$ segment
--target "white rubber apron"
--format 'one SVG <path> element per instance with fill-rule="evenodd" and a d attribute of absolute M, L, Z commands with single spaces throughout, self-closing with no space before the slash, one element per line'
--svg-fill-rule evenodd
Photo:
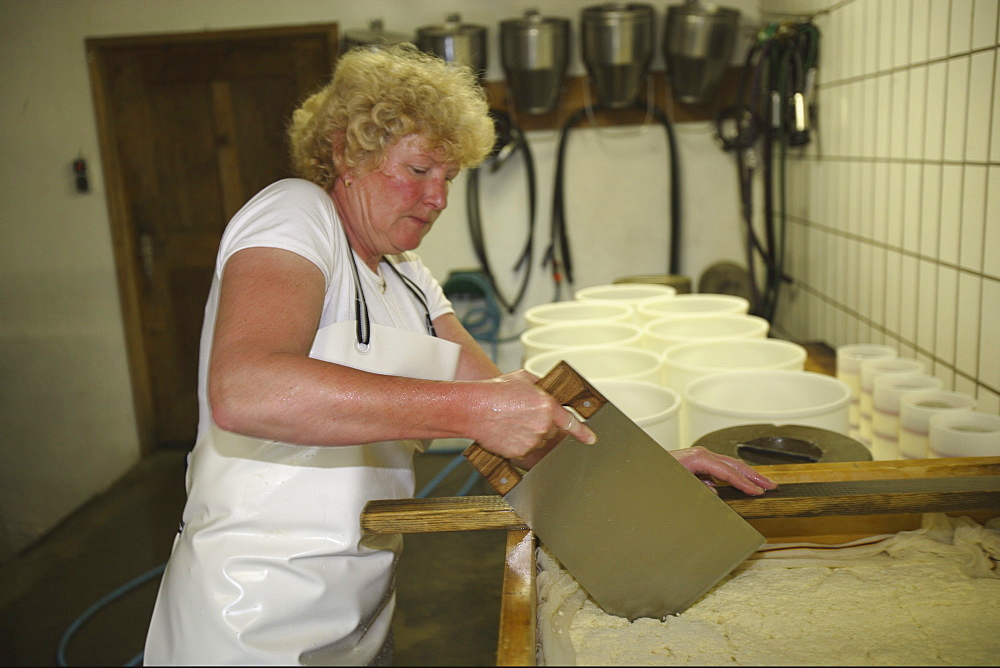
<path fill-rule="evenodd" d="M 401 536 L 362 537 L 359 520 L 364 503 L 372 499 L 409 497 L 415 492 L 411 456 L 427 444 L 413 440 L 340 447 L 307 447 L 251 438 L 212 428 L 193 450 L 188 471 L 188 497 L 182 525 L 160 588 L 146 643 L 145 664 L 202 664 L 365 665 L 377 659 L 388 634 L 393 611 L 395 564 L 402 546 Z M 377 373 L 440 380 L 454 379 L 460 346 L 425 334 L 372 324 L 370 345 L 365 350 L 355 340 L 355 321 L 335 323 L 319 331 L 310 356 Z"/>

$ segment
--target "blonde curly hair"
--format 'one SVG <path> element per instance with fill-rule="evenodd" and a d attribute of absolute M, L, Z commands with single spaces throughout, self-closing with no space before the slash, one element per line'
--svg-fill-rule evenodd
<path fill-rule="evenodd" d="M 478 166 L 487 156 L 494 144 L 494 129 L 484 91 L 470 68 L 450 63 L 419 50 L 410 43 L 390 46 L 356 47 L 341 56 L 329 84 L 311 96 L 294 112 L 288 129 L 293 167 L 297 175 L 329 190 L 339 173 L 334 160 L 335 146 L 342 144 L 343 168 L 377 169 L 384 161 L 386 150 L 398 140 L 413 133 L 421 135 L 433 149 L 443 151 L 445 161 L 458 163 L 462 169 Z"/>

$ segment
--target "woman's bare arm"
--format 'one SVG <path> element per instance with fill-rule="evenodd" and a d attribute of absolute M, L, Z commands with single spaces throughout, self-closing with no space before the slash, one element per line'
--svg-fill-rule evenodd
<path fill-rule="evenodd" d="M 518 457 L 535 449 L 565 426 L 568 412 L 535 386 L 533 377 L 525 372 L 489 377 L 495 366 L 463 348 L 459 373 L 468 379 L 455 382 L 430 381 L 369 373 L 307 357 L 318 326 L 324 295 L 323 274 L 307 259 L 287 251 L 270 248 L 252 248 L 237 252 L 226 264 L 220 287 L 220 300 L 209 370 L 208 391 L 214 421 L 222 428 L 252 436 L 308 445 L 343 445 L 406 438 L 469 437 L 487 449 L 506 457 Z M 589 430 L 575 424 L 579 437 L 587 438 Z M 444 321 L 444 334 L 450 338 L 452 323 Z"/>

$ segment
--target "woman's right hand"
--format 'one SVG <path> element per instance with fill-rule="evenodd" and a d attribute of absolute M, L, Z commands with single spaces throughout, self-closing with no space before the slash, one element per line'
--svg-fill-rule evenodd
<path fill-rule="evenodd" d="M 590 444 L 596 442 L 596 435 L 569 410 L 561 405 L 553 397 L 536 386 L 537 378 L 525 370 L 520 370 L 487 380 L 477 382 L 486 392 L 486 398 L 479 403 L 469 435 L 483 448 L 506 459 L 521 459 L 545 446 L 551 446 L 553 440 L 568 434 L 584 443 Z"/>

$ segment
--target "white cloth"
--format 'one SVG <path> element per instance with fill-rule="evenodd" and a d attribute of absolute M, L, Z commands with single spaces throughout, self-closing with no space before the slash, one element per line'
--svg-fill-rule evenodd
<path fill-rule="evenodd" d="M 375 660 L 387 636 L 394 606 L 394 566 L 402 545 L 401 536 L 362 537 L 358 518 L 367 500 L 413 496 L 412 454 L 424 445 L 418 441 L 398 441 L 342 447 L 307 447 L 251 438 L 223 431 L 212 425 L 204 396 L 205 365 L 214 327 L 218 281 L 224 263 L 235 251 L 252 246 L 278 246 L 301 254 L 319 266 L 327 280 L 327 299 L 310 356 L 374 372 L 442 380 L 454 378 L 460 347 L 426 334 L 423 307 L 390 269 L 384 295 L 378 277 L 358 263 L 372 324 L 371 344 L 364 352 L 355 347 L 354 282 L 347 247 L 328 196 L 305 181 L 289 180 L 267 188 L 237 214 L 224 236 L 205 322 L 202 356 L 202 422 L 188 470 L 188 496 L 182 526 L 162 580 L 147 638 L 145 664 L 204 664 L 361 665 Z M 436 284 L 414 255 L 407 253 L 398 267 L 427 294 L 432 319 L 450 307 Z"/>

